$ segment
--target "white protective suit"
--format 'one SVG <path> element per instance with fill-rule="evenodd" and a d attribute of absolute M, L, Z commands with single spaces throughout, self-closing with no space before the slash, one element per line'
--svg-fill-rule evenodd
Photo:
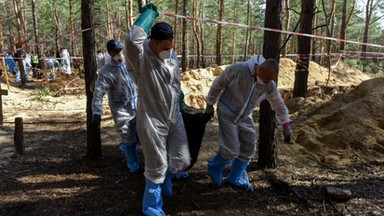
<path fill-rule="evenodd" d="M 220 154 L 227 159 L 232 159 L 237 158 L 242 161 L 249 161 L 254 155 L 256 151 L 257 137 L 257 133 L 254 124 L 252 115 L 254 108 L 264 100 L 268 100 L 272 108 L 276 113 L 277 120 L 279 124 L 284 124 L 290 122 L 288 111 L 283 101 L 274 81 L 270 81 L 266 86 L 259 81 L 254 81 L 254 63 L 246 62 L 240 62 L 231 65 L 226 68 L 221 75 L 215 79 L 209 91 L 206 101 L 207 105 L 214 105 L 219 97 L 220 98 L 217 105 L 217 109 L 219 124 L 219 138 L 221 143 Z M 258 65 L 266 60 L 260 55 Z"/>
<path fill-rule="evenodd" d="M 66 50 L 68 49 L 65 49 L 61 52 L 60 56 L 61 54 L 62 62 L 61 60 L 64 74 L 69 75 L 71 74 L 70 60 L 70 56 L 68 51 Z"/>
<path fill-rule="evenodd" d="M 132 140 L 133 135 L 129 125 L 130 121 L 135 117 L 136 111 L 137 91 L 137 87 L 131 78 L 124 64 L 125 63 L 119 64 L 110 58 L 99 71 L 94 92 L 92 104 L 93 114 L 100 115 L 101 117 L 103 110 L 103 96 L 108 93 L 109 104 L 112 114 L 117 132 L 119 132 L 121 136 L 121 143 L 129 145 L 137 144 L 137 140 Z"/>
<path fill-rule="evenodd" d="M 99 54 L 98 52 L 96 56 L 97 60 L 97 70 L 101 70 L 100 69 L 105 63 L 105 57 L 104 57 L 105 55 L 101 52 L 99 52 Z"/>
<path fill-rule="evenodd" d="M 139 91 L 137 118 L 137 126 L 138 136 L 143 149 L 145 160 L 145 169 L 144 176 L 154 183 L 159 184 L 164 182 L 167 170 L 172 173 L 177 173 L 182 171 L 190 165 L 190 156 L 185 128 L 180 110 L 179 99 L 181 89 L 180 84 L 180 76 L 179 63 L 176 55 L 173 51 L 170 59 L 163 60 L 155 55 L 150 47 L 150 42 L 145 31 L 139 26 L 133 25 L 126 38 L 126 52 L 127 59 L 137 74 Z"/>

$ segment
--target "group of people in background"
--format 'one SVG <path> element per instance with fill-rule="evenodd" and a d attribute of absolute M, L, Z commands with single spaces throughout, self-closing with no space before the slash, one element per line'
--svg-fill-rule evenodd
<path fill-rule="evenodd" d="M 52 81 L 55 79 L 57 72 L 62 71 L 64 75 L 69 76 L 71 73 L 71 58 L 69 53 L 67 49 L 61 48 L 59 52 L 59 57 L 53 57 L 49 55 L 40 57 L 34 52 L 31 53 L 25 52 L 21 55 L 22 65 L 25 73 L 23 78 L 25 83 L 30 81 L 29 77 L 32 75 L 32 78 L 40 79 L 44 76 L 39 70 L 45 69 L 52 70 L 48 75 L 48 80 Z M 21 72 L 19 64 L 17 62 L 18 59 L 13 56 L 12 52 L 7 52 L 4 58 L 6 66 L 8 67 L 8 72 L 9 72 L 15 75 L 15 82 L 17 83 L 21 81 Z"/>
<path fill-rule="evenodd" d="M 142 204 L 142 210 L 145 215 L 153 216 L 164 215 L 162 196 L 172 196 L 172 178 L 182 175 L 186 177 L 185 170 L 191 163 L 188 141 L 181 112 L 183 101 L 180 79 L 180 67 L 178 59 L 173 49 L 175 42 L 173 30 L 169 24 L 164 22 L 153 24 L 159 14 L 155 5 L 150 3 L 143 7 L 140 15 L 130 29 L 125 39 L 125 48 L 119 41 L 112 39 L 107 42 L 107 52 L 104 56 L 100 51 L 97 55 L 98 73 L 92 104 L 93 112 L 92 122 L 99 127 L 103 110 L 103 96 L 108 93 L 109 103 L 117 131 L 121 134 L 120 149 L 126 154 L 128 171 L 133 173 L 139 171 L 139 165 L 137 153 L 138 145 L 142 147 L 144 158 L 144 167 L 145 185 Z M 290 142 L 292 135 L 288 110 L 277 89 L 275 81 L 278 75 L 279 65 L 275 59 L 265 59 L 260 55 L 254 55 L 248 61 L 235 63 L 225 69 L 223 73 L 215 79 L 208 94 L 205 113 L 214 115 L 215 111 L 213 105 L 217 103 L 217 113 L 219 121 L 219 137 L 220 147 L 213 159 L 209 160 L 207 170 L 212 182 L 215 187 L 220 187 L 224 178 L 223 171 L 226 166 L 231 164 L 230 172 L 226 179 L 228 183 L 243 190 L 254 191 L 248 177 L 246 169 L 257 148 L 257 134 L 252 115 L 254 109 L 264 100 L 268 100 L 276 114 L 277 122 L 283 126 L 283 133 L 285 142 Z"/>

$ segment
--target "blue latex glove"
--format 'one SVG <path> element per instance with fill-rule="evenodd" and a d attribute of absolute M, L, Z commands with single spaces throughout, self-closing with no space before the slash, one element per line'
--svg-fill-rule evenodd
<path fill-rule="evenodd" d="M 147 3 L 141 10 L 141 14 L 135 22 L 134 25 L 136 25 L 142 27 L 147 34 L 148 34 L 153 23 L 155 18 L 159 16 L 159 14 L 157 10 L 157 7 L 152 3 Z"/>
<path fill-rule="evenodd" d="M 284 132 L 283 130 L 284 138 L 285 143 L 289 143 L 291 139 L 292 135 L 292 132 L 289 126 L 288 127 L 284 127 Z"/>

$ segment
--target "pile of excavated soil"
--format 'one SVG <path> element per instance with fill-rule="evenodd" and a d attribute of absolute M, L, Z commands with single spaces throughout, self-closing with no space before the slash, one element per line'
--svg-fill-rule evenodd
<path fill-rule="evenodd" d="M 197 108 L 204 109 L 205 105 L 205 99 L 208 93 L 210 87 L 214 79 L 223 72 L 227 65 L 223 66 L 219 66 L 215 68 L 210 67 L 203 69 L 189 70 L 182 74 L 181 78 L 182 84 L 182 88 L 185 94 L 185 101 L 187 105 Z M 327 69 L 314 62 L 310 62 L 309 68 L 308 83 L 309 87 L 326 85 L 329 76 L 328 86 L 355 86 L 365 80 L 369 79 L 369 76 L 356 69 L 348 67 L 345 63 L 341 62 L 332 67 L 330 74 Z M 294 85 L 295 75 L 296 63 L 290 59 L 286 58 L 282 58 L 280 61 L 280 69 L 278 81 L 278 87 L 282 89 L 292 89 Z"/>
<path fill-rule="evenodd" d="M 307 160 L 311 161 L 331 163 L 339 165 L 345 165 L 355 160 L 382 160 L 384 156 L 384 111 L 384 78 L 371 79 L 368 75 L 341 62 L 333 66 L 329 75 L 328 69 L 310 61 L 308 82 L 309 92 L 307 98 L 292 98 L 284 93 L 293 90 L 296 65 L 292 60 L 284 58 L 280 60 L 280 72 L 278 80 L 278 86 L 282 93 L 290 112 L 294 134 L 293 146 L 283 147 L 284 151 L 292 153 L 287 155 L 294 155 L 297 159 L 302 161 Z M 225 70 L 226 66 L 193 70 L 182 73 L 182 88 L 185 94 L 185 103 L 189 106 L 200 109 L 205 109 L 205 98 L 214 79 Z M 327 85 L 328 75 L 330 80 Z M 257 111 L 255 115 L 257 119 Z"/>
<path fill-rule="evenodd" d="M 358 161 L 361 159 L 371 161 L 384 160 L 384 77 L 367 80 L 363 82 L 353 90 L 348 93 L 335 95 L 333 99 L 323 104 L 319 107 L 295 119 L 293 126 L 295 129 L 295 143 L 303 146 L 306 153 L 311 155 L 312 159 L 318 162 L 322 162 L 343 165 Z"/>

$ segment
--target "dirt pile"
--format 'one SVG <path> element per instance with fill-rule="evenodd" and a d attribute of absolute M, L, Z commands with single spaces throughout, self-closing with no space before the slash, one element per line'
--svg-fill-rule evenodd
<path fill-rule="evenodd" d="M 368 80 L 369 76 L 356 69 L 349 67 L 341 61 L 332 67 L 328 86 L 326 84 L 328 77 L 328 69 L 310 61 L 308 83 L 309 90 L 307 98 L 292 98 L 288 95 L 285 99 L 292 119 L 295 137 L 294 144 L 289 148 L 293 155 L 301 155 L 311 161 L 335 163 L 341 165 L 349 164 L 355 159 L 375 160 L 384 156 L 384 114 L 382 113 L 384 101 L 384 78 L 379 78 Z M 187 105 L 201 109 L 205 109 L 205 99 L 214 79 L 227 67 L 221 67 L 192 70 L 185 72 L 182 76 L 182 88 L 185 94 L 185 101 Z M 292 60 L 283 58 L 280 62 L 280 71 L 278 85 L 284 97 L 286 96 L 284 92 L 289 92 L 293 89 L 296 64 Z"/>
<path fill-rule="evenodd" d="M 214 79 L 223 72 L 227 65 L 219 66 L 215 68 L 211 68 L 199 69 L 187 71 L 181 75 L 182 87 L 185 94 L 185 101 L 187 105 L 197 108 L 203 109 L 205 106 L 205 98 Z M 344 63 L 340 62 L 338 64 L 333 66 L 331 71 L 328 85 L 333 86 L 355 86 L 365 80 L 369 79 L 369 76 L 356 69 L 350 67 Z M 296 63 L 290 59 L 286 58 L 282 58 L 280 61 L 280 72 L 278 80 L 278 87 L 281 89 L 292 89 L 294 85 L 295 75 Z M 311 61 L 309 67 L 308 87 L 326 85 L 328 78 L 328 69 L 325 68 L 316 63 Z"/>
<path fill-rule="evenodd" d="M 384 115 L 383 111 L 384 103 L 384 77 L 367 80 L 363 82 L 349 93 L 336 95 L 332 100 L 324 104 L 318 108 L 296 119 L 293 125 L 297 128 L 295 141 L 306 149 L 306 152 L 312 156 L 315 161 L 342 165 L 346 165 L 355 160 L 361 159 L 365 159 L 369 161 L 384 159 Z"/>

